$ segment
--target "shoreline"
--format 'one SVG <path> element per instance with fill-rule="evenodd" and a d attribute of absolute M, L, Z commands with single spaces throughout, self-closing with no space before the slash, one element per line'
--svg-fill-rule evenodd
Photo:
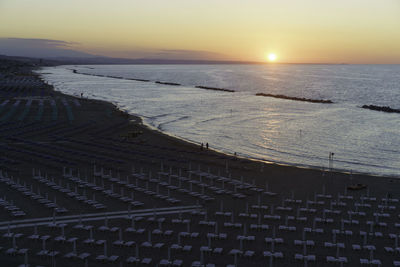
<path fill-rule="evenodd" d="M 387 175 L 375 173 L 361 172 L 354 170 L 350 170 L 334 168 L 330 170 L 326 167 L 322 166 L 302 165 L 300 164 L 280 162 L 252 157 L 248 155 L 243 155 L 237 154 L 236 158 L 253 162 L 274 165 L 278 166 L 295 168 L 309 170 L 313 170 L 328 173 L 339 173 L 347 175 L 354 175 L 369 176 L 378 178 L 395 179 L 400 179 L 399 175 L 394 174 L 392 175 Z M 139 114 L 135 113 L 132 114 L 121 108 L 115 103 L 110 102 L 106 100 L 95 99 L 87 98 L 88 100 L 95 101 L 99 101 L 113 105 L 116 109 L 122 112 L 131 117 L 131 120 L 144 126 L 150 131 L 156 132 L 167 138 L 170 138 L 183 143 L 184 144 L 196 145 L 200 147 L 201 143 L 196 141 L 187 139 L 183 137 L 177 136 L 161 130 L 147 122 L 144 117 Z M 209 150 L 226 156 L 235 158 L 234 152 L 229 151 L 225 151 L 221 149 L 210 148 Z M 96 76 L 110 78 L 114 78 L 105 76 L 90 74 L 76 72 L 77 74 L 86 75 Z M 78 96 L 66 94 L 67 95 L 75 98 L 80 99 Z M 65 92 L 57 91 L 63 94 Z M 40 73 L 39 75 L 42 79 Z"/>
<path fill-rule="evenodd" d="M 252 157 L 251 155 L 241 154 L 237 154 L 240 158 L 262 163 L 269 164 L 274 164 L 280 166 L 285 166 L 298 168 L 303 169 L 310 169 L 317 170 L 323 172 L 329 172 L 328 167 L 326 166 L 311 165 L 295 163 L 291 163 L 271 160 L 257 157 Z M 129 115 L 133 115 L 135 118 L 139 118 L 143 124 L 147 126 L 150 130 L 157 131 L 167 136 L 181 140 L 188 143 L 193 144 L 200 146 L 201 142 L 174 135 L 171 133 L 166 132 L 159 129 L 157 127 L 146 121 L 146 118 L 139 114 L 135 113 L 131 114 L 127 111 L 120 107 L 115 103 L 102 99 L 90 99 L 93 100 L 103 101 L 111 104 L 119 110 Z M 400 179 L 399 174 L 384 174 L 373 172 L 366 172 L 358 171 L 353 169 L 349 170 L 350 169 L 333 168 L 332 171 L 334 172 L 346 174 L 352 174 L 365 175 L 374 177 L 378 177 L 394 179 Z M 140 81 L 150 81 L 148 80 L 134 79 L 103 75 L 84 73 L 79 72 L 74 69 L 66 68 L 77 74 L 82 75 L 94 76 L 108 78 L 122 79 Z M 235 151 L 227 150 L 223 148 L 212 148 L 215 152 L 223 154 L 227 156 L 234 156 Z M 80 99 L 79 96 L 71 94 L 66 94 L 67 95 Z M 42 77 L 40 73 L 37 73 L 42 80 L 47 83 Z M 63 66 L 73 66 L 71 65 L 60 65 Z M 64 94 L 66 93 L 56 90 L 61 93 Z"/>
<path fill-rule="evenodd" d="M 112 104 L 118 110 L 125 113 L 130 116 L 133 116 L 133 120 L 139 119 L 142 124 L 149 128 L 149 130 L 158 132 L 168 137 L 177 139 L 187 143 L 200 146 L 201 142 L 174 135 L 165 131 L 163 131 L 154 126 L 150 123 L 146 121 L 146 118 L 139 114 L 135 113 L 130 114 L 129 112 L 120 107 L 115 103 L 102 99 L 95 99 L 87 98 L 95 101 L 102 101 L 106 103 Z M 323 172 L 330 173 L 329 167 L 325 166 L 309 165 L 304 164 L 283 162 L 270 160 L 268 159 L 253 157 L 249 155 L 239 153 L 236 157 L 247 160 L 267 164 L 271 164 L 279 166 L 283 166 L 293 167 L 301 169 L 305 169 L 316 170 Z M 334 168 L 331 171 L 338 173 L 358 175 L 363 175 L 380 178 L 400 179 L 400 176 L 397 174 L 383 174 L 371 172 L 360 172 L 362 171 Z M 234 157 L 235 151 L 231 151 L 223 148 L 212 148 L 211 150 L 222 154 L 230 157 Z M 125 79 L 129 80 L 130 79 L 111 76 L 83 73 L 77 71 L 73 69 L 68 69 L 77 74 L 83 75 L 103 77 L 108 78 Z M 80 99 L 79 96 L 71 94 L 66 94 L 66 95 Z M 47 83 L 47 81 L 43 79 L 39 72 L 39 77 L 45 82 Z M 131 80 L 144 81 L 150 81 L 148 80 L 133 79 Z M 66 93 L 56 90 L 64 95 Z M 68 65 L 61 65 L 64 66 L 70 66 Z"/>
<path fill-rule="evenodd" d="M 230 151 L 224 151 L 224 149 L 214 148 L 209 148 L 209 150 L 228 156 L 261 163 L 274 165 L 291 167 L 302 169 L 306 169 L 315 170 L 328 173 L 331 172 L 327 167 L 322 166 L 304 165 L 298 164 L 292 163 L 294 164 L 289 163 L 274 161 L 266 159 L 257 158 L 237 153 L 236 156 Z M 152 131 L 158 132 L 163 135 L 183 142 L 199 146 L 200 147 L 201 143 L 193 140 L 187 139 L 183 137 L 177 136 L 161 130 L 154 126 L 146 122 L 144 118 L 139 114 L 131 114 L 125 111 L 120 109 L 117 105 L 114 106 L 118 109 L 136 118 L 139 118 L 142 122 L 142 124 Z M 399 175 L 387 175 L 375 173 L 361 172 L 353 170 L 349 170 L 337 168 L 332 168 L 332 172 L 340 173 L 349 175 L 352 174 L 362 175 L 380 178 L 400 179 Z"/>
<path fill-rule="evenodd" d="M 377 179 L 383 182 L 396 183 L 400 185 L 400 176 L 394 176 L 376 175 L 367 173 L 344 171 L 333 169 L 331 171 L 316 167 L 305 167 L 287 164 L 279 163 L 247 157 L 237 156 L 215 149 L 210 148 L 208 151 L 204 151 L 214 156 L 222 156 L 234 161 L 238 160 L 258 165 L 262 165 L 261 169 L 277 169 L 281 172 L 289 171 L 292 172 L 307 172 L 316 173 L 323 176 L 341 176 L 342 179 L 349 181 L 354 180 L 359 182 L 357 183 L 368 184 L 368 181 Z M 93 100 L 96 101 L 100 101 L 114 105 L 116 109 L 124 113 L 132 119 L 130 120 L 135 121 L 140 129 L 149 131 L 156 135 L 169 140 L 182 146 L 190 146 L 195 149 L 199 149 L 200 145 L 195 142 L 166 133 L 152 126 L 150 127 L 145 123 L 140 115 L 133 115 L 119 109 L 117 105 L 103 100 Z"/>

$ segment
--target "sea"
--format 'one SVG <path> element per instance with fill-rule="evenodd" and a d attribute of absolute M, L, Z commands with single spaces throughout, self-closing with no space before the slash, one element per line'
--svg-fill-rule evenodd
<path fill-rule="evenodd" d="M 179 138 L 199 144 L 208 143 L 211 149 L 252 159 L 280 164 L 323 169 L 332 169 L 345 172 L 362 173 L 384 176 L 400 177 L 400 113 L 389 113 L 360 108 L 364 105 L 389 106 L 400 110 L 400 65 L 315 65 L 311 64 L 205 65 L 180 65 L 68 65 L 42 68 L 38 73 L 57 90 L 67 94 L 109 101 L 128 113 L 140 116 L 148 126 Z M 296 98 L 332 100 L 333 104 L 315 103 L 255 95 L 259 93 L 281 95 Z M 235 92 L 202 89 L 195 86 L 229 89 Z M 175 83 L 180 85 L 172 85 L 164 83 Z"/>

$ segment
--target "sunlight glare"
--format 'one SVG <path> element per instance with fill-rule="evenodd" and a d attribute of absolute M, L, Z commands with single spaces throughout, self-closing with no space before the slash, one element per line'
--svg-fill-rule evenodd
<path fill-rule="evenodd" d="M 277 59 L 277 55 L 273 53 L 269 53 L 271 54 L 268 54 L 268 61 L 273 62 Z"/>

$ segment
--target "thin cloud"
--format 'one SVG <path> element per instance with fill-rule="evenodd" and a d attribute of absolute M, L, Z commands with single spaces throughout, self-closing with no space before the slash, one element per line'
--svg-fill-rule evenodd
<path fill-rule="evenodd" d="M 36 57 L 42 58 L 57 57 L 87 57 L 92 55 L 72 49 L 79 44 L 75 42 L 69 42 L 60 40 L 44 39 L 17 38 L 0 38 L 0 54 L 8 55 L 13 56 Z"/>
<path fill-rule="evenodd" d="M 38 46 L 55 47 L 65 47 L 63 48 L 74 46 L 80 44 L 76 42 L 70 42 L 66 41 L 49 39 L 29 38 L 0 38 L 0 42 L 5 42 L 16 43 L 21 44 Z"/>
<path fill-rule="evenodd" d="M 223 54 L 209 51 L 199 50 L 171 49 L 150 49 L 139 47 L 135 47 L 129 50 L 120 51 L 105 49 L 98 50 L 94 49 L 86 48 L 87 53 L 79 51 L 80 43 L 61 40 L 32 38 L 0 38 L 0 54 L 15 56 L 38 57 L 42 58 L 61 57 L 91 57 L 94 55 L 99 55 L 111 57 L 134 59 L 144 59 L 179 60 L 231 60 L 231 58 Z"/>

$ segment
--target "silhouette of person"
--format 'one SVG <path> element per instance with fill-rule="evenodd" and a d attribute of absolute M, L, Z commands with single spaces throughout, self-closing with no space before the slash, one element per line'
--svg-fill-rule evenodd
<path fill-rule="evenodd" d="M 206 144 L 206 148 L 208 151 L 209 146 L 208 141 Z"/>

